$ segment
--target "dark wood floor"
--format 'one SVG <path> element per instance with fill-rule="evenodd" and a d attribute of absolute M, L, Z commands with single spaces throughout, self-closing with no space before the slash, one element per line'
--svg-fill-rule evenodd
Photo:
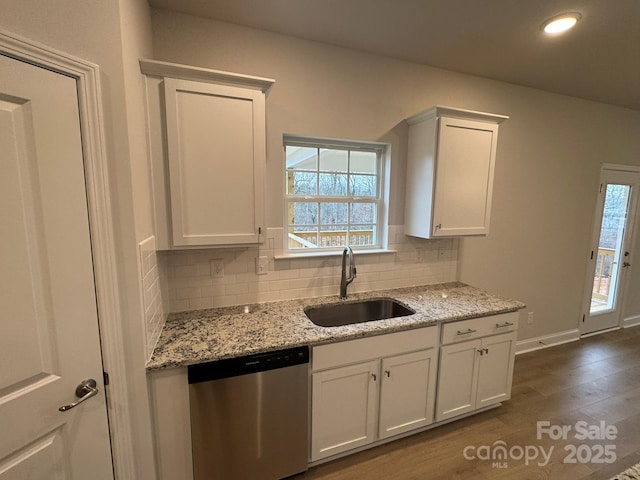
<path fill-rule="evenodd" d="M 358 480 L 381 479 L 390 480 L 475 479 L 561 479 L 606 480 L 640 461 L 640 327 L 604 333 L 575 342 L 516 356 L 512 398 L 500 407 L 465 419 L 312 468 L 304 474 L 292 477 L 296 480 Z M 548 465 L 539 466 L 542 456 L 526 465 L 524 460 L 507 459 L 506 469 L 494 467 L 491 460 L 466 460 L 463 454 L 465 447 L 493 446 L 499 440 L 505 441 L 508 449 L 515 446 L 536 448 L 539 453 L 541 447 L 547 452 L 554 447 Z M 615 440 L 575 440 L 575 426 L 580 420 L 590 427 L 604 423 L 617 427 L 618 433 Z M 581 459 L 587 460 L 602 452 L 598 445 L 615 445 L 615 462 L 610 464 L 589 462 L 566 463 L 565 459 L 573 445 L 580 450 Z M 536 437 L 537 421 L 548 421 L 551 425 L 572 426 L 566 441 L 550 439 L 546 434 L 540 441 Z"/>

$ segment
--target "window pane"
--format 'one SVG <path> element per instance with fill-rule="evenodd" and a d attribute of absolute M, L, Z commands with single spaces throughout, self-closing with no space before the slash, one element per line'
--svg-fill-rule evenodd
<path fill-rule="evenodd" d="M 293 217 L 289 219 L 291 225 L 313 225 L 318 223 L 318 203 L 298 202 L 293 202 Z"/>
<path fill-rule="evenodd" d="M 351 151 L 350 164 L 350 172 L 357 173 L 364 173 L 377 174 L 377 153 L 373 152 Z"/>
<path fill-rule="evenodd" d="M 346 225 L 348 220 L 348 203 L 322 203 L 320 206 L 320 223 L 325 226 L 338 225 L 336 224 Z"/>
<path fill-rule="evenodd" d="M 345 196 L 347 193 L 347 174 L 329 173 L 320 173 L 319 191 L 319 195 L 334 195 Z"/>
<path fill-rule="evenodd" d="M 356 203 L 351 205 L 351 213 L 350 224 L 371 224 L 376 222 L 376 205 L 368 203 Z"/>
<path fill-rule="evenodd" d="M 381 201 L 381 186 L 379 177 L 384 150 L 369 142 L 337 141 L 328 145 L 322 138 L 315 145 L 311 138 L 297 138 L 286 136 L 284 141 L 306 146 L 285 145 L 285 200 L 287 219 L 285 238 L 285 248 L 296 250 L 322 248 L 342 249 L 345 245 L 364 246 L 378 246 L 378 206 Z"/>
<path fill-rule="evenodd" d="M 301 226 L 303 227 L 289 227 L 288 246 L 290 249 L 305 248 L 317 248 L 318 244 L 318 227 Z"/>
<path fill-rule="evenodd" d="M 350 238 L 350 245 L 361 246 L 371 246 L 376 244 L 375 227 L 374 225 L 365 225 L 363 226 L 357 226 L 351 227 L 349 238 Z"/>
<path fill-rule="evenodd" d="M 331 226 L 322 226 L 320 229 L 320 247 L 341 247 L 347 245 L 347 229 L 346 225 L 333 225 Z"/>
<path fill-rule="evenodd" d="M 317 170 L 317 148 L 301 147 L 288 145 L 285 150 L 286 154 L 286 169 Z"/>
<path fill-rule="evenodd" d="M 317 195 L 317 173 L 308 172 L 288 171 L 287 174 L 287 194 L 304 195 Z"/>
<path fill-rule="evenodd" d="M 353 196 L 371 196 L 375 197 L 377 194 L 377 180 L 375 176 L 369 175 L 351 175 L 349 184 L 350 188 L 349 194 Z"/>
<path fill-rule="evenodd" d="M 320 171 L 339 172 L 347 172 L 348 166 L 348 150 L 320 149 Z"/>

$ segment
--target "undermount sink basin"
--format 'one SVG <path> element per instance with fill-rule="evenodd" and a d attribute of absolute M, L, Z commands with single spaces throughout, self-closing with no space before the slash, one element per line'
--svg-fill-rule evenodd
<path fill-rule="evenodd" d="M 412 310 L 393 299 L 374 299 L 365 301 L 346 303 L 340 303 L 304 308 L 305 315 L 315 324 L 324 327 L 332 327 L 379 320 L 411 315 L 416 312 Z"/>

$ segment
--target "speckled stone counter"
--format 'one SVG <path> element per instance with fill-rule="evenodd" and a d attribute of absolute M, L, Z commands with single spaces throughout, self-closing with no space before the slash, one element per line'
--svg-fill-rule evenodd
<path fill-rule="evenodd" d="M 244 307 L 228 307 L 171 314 L 166 323 L 153 355 L 147 365 L 147 370 L 184 366 L 204 362 L 304 345 L 315 345 L 421 327 L 447 322 L 515 311 L 526 306 L 522 303 L 497 296 L 459 282 L 353 294 L 345 300 L 332 296 L 258 304 L 250 306 L 250 313 L 243 313 Z M 325 304 L 356 301 L 374 298 L 394 298 L 417 312 L 409 316 L 336 327 L 322 327 L 314 325 L 304 314 L 303 308 Z"/>

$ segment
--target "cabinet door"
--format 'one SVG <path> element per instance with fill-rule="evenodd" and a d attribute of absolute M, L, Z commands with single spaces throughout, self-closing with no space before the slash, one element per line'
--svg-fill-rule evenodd
<path fill-rule="evenodd" d="M 370 443 L 375 437 L 376 413 L 376 396 L 379 373 L 379 361 L 373 361 L 314 373 L 312 383 L 312 423 L 311 462 Z"/>
<path fill-rule="evenodd" d="M 480 359 L 478 377 L 478 390 L 476 404 L 476 409 L 510 399 L 515 352 L 516 332 L 483 338 L 482 345 L 483 353 Z"/>
<path fill-rule="evenodd" d="M 490 215 L 494 165 L 497 140 L 498 124 L 442 117 L 439 120 L 439 131 L 432 228 L 434 236 L 488 235 Z"/>
<path fill-rule="evenodd" d="M 440 359 L 437 404 L 436 420 L 440 421 L 466 413 L 475 409 L 475 404 L 477 388 L 477 378 L 478 359 L 481 346 L 481 339 L 444 346 L 440 348 Z"/>
<path fill-rule="evenodd" d="M 436 348 L 382 359 L 379 428 L 379 438 L 385 438 L 424 426 L 433 422 L 435 395 L 435 387 L 437 352 Z"/>
<path fill-rule="evenodd" d="M 173 246 L 195 246 L 258 243 L 260 239 L 260 229 L 263 224 L 263 184 L 265 157 L 264 95 L 258 90 L 167 78 L 164 83 L 171 220 Z"/>

